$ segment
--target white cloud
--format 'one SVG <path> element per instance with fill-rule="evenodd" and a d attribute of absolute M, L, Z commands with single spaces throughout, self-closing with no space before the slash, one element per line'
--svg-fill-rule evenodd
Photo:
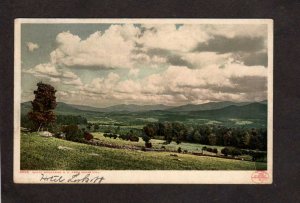
<path fill-rule="evenodd" d="M 69 32 L 65 32 L 58 34 L 56 40 L 58 43 L 58 48 L 51 53 L 51 62 L 68 66 L 93 66 L 103 68 L 131 68 L 133 64 L 131 60 L 131 52 L 135 47 L 135 37 L 139 34 L 140 30 L 132 25 L 113 25 L 103 33 L 99 31 L 92 34 L 85 40 L 80 39 L 78 36 L 74 35 Z"/>
<path fill-rule="evenodd" d="M 96 78 L 92 80 L 90 84 L 87 84 L 79 88 L 82 90 L 86 92 L 89 92 L 99 94 L 107 94 L 113 91 L 113 89 L 116 85 L 120 77 L 118 74 L 112 72 L 108 74 L 109 75 L 105 78 Z"/>
<path fill-rule="evenodd" d="M 51 82 L 66 85 L 69 90 L 73 85 L 77 88 L 66 91 L 62 88 L 63 93 L 59 96 L 73 103 L 87 101 L 95 105 L 99 104 L 108 105 L 119 103 L 160 104 L 177 105 L 189 103 L 201 103 L 211 101 L 225 100 L 240 101 L 266 99 L 266 87 L 267 69 L 262 66 L 248 66 L 237 60 L 233 53 L 227 52 L 220 54 L 213 52 L 201 52 L 197 53 L 191 52 L 199 43 L 205 43 L 216 35 L 229 38 L 242 37 L 266 37 L 266 26 L 247 25 L 183 25 L 177 28 L 173 25 L 142 25 L 138 27 L 131 25 L 112 25 L 103 32 L 98 31 L 83 39 L 69 32 L 59 33 L 56 38 L 57 48 L 50 53 L 50 62 L 40 64 L 23 72 L 29 73 L 37 77 L 47 78 Z M 90 69 L 106 69 L 111 71 L 108 75 L 96 78 Z M 85 81 L 72 72 L 75 68 L 86 68 Z M 147 73 L 146 69 L 156 67 L 155 74 Z M 119 75 L 114 72 L 116 68 L 127 68 L 129 71 L 118 71 Z M 89 78 L 89 83 L 83 83 Z"/>
<path fill-rule="evenodd" d="M 185 52 L 190 50 L 194 48 L 199 42 L 203 42 L 207 41 L 210 37 L 199 25 L 187 25 L 181 26 L 177 29 L 174 24 L 164 24 L 162 25 L 143 25 L 146 29 L 142 36 L 138 41 L 138 42 L 143 44 L 147 47 L 152 48 L 157 48 L 170 50 L 177 51 L 181 51 Z"/>
<path fill-rule="evenodd" d="M 72 85 L 79 86 L 83 85 L 83 84 L 80 78 L 74 73 L 70 71 L 63 69 L 57 69 L 54 64 L 48 63 L 44 63 L 46 64 L 39 64 L 34 67 L 27 70 L 25 70 L 22 72 L 30 74 L 38 78 L 45 78 L 49 80 L 50 82 L 55 83 L 60 83 L 68 85 Z"/>
<path fill-rule="evenodd" d="M 34 50 L 39 48 L 39 45 L 36 43 L 31 42 L 27 42 L 26 45 L 28 50 L 32 52 L 33 50 L 34 52 Z"/>
<path fill-rule="evenodd" d="M 81 91 L 92 94 L 96 97 L 101 97 L 101 102 L 110 101 L 125 103 L 159 104 L 178 105 L 188 103 L 201 103 L 209 101 L 216 101 L 223 100 L 238 101 L 261 100 L 265 99 L 267 69 L 262 66 L 246 66 L 229 60 L 222 68 L 216 65 L 209 65 L 201 69 L 190 69 L 184 66 L 171 66 L 163 72 L 159 74 L 152 74 L 142 79 L 136 80 L 129 79 L 125 80 L 121 80 L 116 74 L 110 73 L 107 77 L 94 79 L 90 84 L 85 86 Z"/>
<path fill-rule="evenodd" d="M 24 71 L 24 72 L 32 74 L 36 76 L 42 76 L 57 77 L 61 75 L 61 73 L 59 73 L 54 65 L 49 63 L 45 63 L 43 64 L 39 64 L 35 66 L 36 67 Z"/>
<path fill-rule="evenodd" d="M 78 78 L 73 80 L 67 81 L 67 80 L 62 82 L 63 84 L 70 85 L 78 86 L 82 86 L 83 84 L 80 78 Z"/>
<path fill-rule="evenodd" d="M 60 78 L 49 78 L 49 81 L 54 83 L 58 83 L 62 81 L 61 80 Z"/>
<path fill-rule="evenodd" d="M 266 26 L 262 25 L 203 25 L 187 24 L 177 27 L 173 24 L 160 24 L 152 25 L 144 24 L 139 27 L 129 24 L 124 25 L 111 25 L 108 29 L 103 32 L 98 31 L 92 34 L 87 39 L 82 39 L 78 36 L 68 32 L 59 33 L 56 38 L 57 48 L 50 53 L 51 63 L 71 67 L 90 67 L 98 69 L 113 68 L 139 68 L 141 64 L 148 67 L 156 67 L 160 64 L 168 64 L 167 56 L 151 55 L 146 52 L 153 49 L 159 49 L 168 51 L 170 55 L 175 54 L 199 65 L 201 55 L 193 54 L 189 52 L 195 48 L 200 43 L 205 43 L 216 35 L 219 35 L 232 38 L 243 36 L 253 37 L 262 36 L 266 37 Z M 210 55 L 207 53 L 208 58 L 201 58 L 202 63 L 208 63 L 202 61 L 212 60 L 216 58 L 216 54 L 212 53 Z M 215 54 L 214 58 L 210 57 Z"/>

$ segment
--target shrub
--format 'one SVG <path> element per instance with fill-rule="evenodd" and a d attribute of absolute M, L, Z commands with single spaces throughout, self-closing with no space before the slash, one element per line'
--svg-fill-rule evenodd
<path fill-rule="evenodd" d="M 125 140 L 129 140 L 129 138 L 127 134 L 122 134 L 118 136 L 120 137 L 118 138 Z"/>
<path fill-rule="evenodd" d="M 255 161 L 264 161 L 265 160 L 267 156 L 266 152 L 252 152 L 252 160 Z"/>
<path fill-rule="evenodd" d="M 131 140 L 129 141 L 138 142 L 139 141 L 139 137 L 135 135 L 131 135 L 129 139 Z"/>
<path fill-rule="evenodd" d="M 85 132 L 84 135 L 85 140 L 89 140 L 93 139 L 93 135 L 91 133 L 87 132 Z"/>
<path fill-rule="evenodd" d="M 151 138 L 149 136 L 145 135 L 142 137 L 143 141 L 145 141 L 145 143 L 148 143 L 149 142 Z"/>
<path fill-rule="evenodd" d="M 234 158 L 234 156 L 238 156 L 242 155 L 241 151 L 240 150 L 236 148 L 232 148 L 230 153 Z"/>
<path fill-rule="evenodd" d="M 123 140 L 123 136 L 125 135 L 121 134 L 118 136 L 118 138 Z"/>
<path fill-rule="evenodd" d="M 229 149 L 226 147 L 222 149 L 221 152 L 223 154 L 226 156 L 228 156 L 229 152 Z"/>
<path fill-rule="evenodd" d="M 207 147 L 205 146 L 201 148 L 203 149 L 201 150 L 206 151 L 207 149 Z"/>
<path fill-rule="evenodd" d="M 73 141 L 77 141 L 82 140 L 84 136 L 82 131 L 79 129 L 77 125 L 70 125 L 66 126 L 63 126 L 62 128 L 62 132 L 65 133 L 67 141 L 68 140 Z"/>
<path fill-rule="evenodd" d="M 251 152 L 248 150 L 242 149 L 240 150 L 242 154 L 247 155 L 251 155 Z"/>
<path fill-rule="evenodd" d="M 145 142 L 145 147 L 148 148 L 152 148 L 152 143 L 150 142 Z"/>
<path fill-rule="evenodd" d="M 213 149 L 208 147 L 206 150 L 206 151 L 211 152 L 213 152 Z"/>
<path fill-rule="evenodd" d="M 182 151 L 181 147 L 178 147 L 178 151 L 177 149 L 178 153 L 179 153 L 183 152 Z"/>

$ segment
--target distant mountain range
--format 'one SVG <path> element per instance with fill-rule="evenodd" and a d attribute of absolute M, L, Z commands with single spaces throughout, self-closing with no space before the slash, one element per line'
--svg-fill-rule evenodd
<path fill-rule="evenodd" d="M 232 105 L 224 107 L 225 108 L 207 110 L 193 111 L 189 113 L 193 115 L 198 115 L 202 117 L 208 118 L 210 117 L 214 118 L 218 117 L 229 118 L 253 118 L 251 119 L 260 118 L 266 118 L 267 116 L 267 104 L 258 102 L 254 102 L 256 103 L 250 103 L 243 105 Z"/>
<path fill-rule="evenodd" d="M 82 110 L 88 111 L 105 112 L 114 112 L 119 111 L 138 112 L 144 111 L 161 110 L 165 110 L 169 108 L 170 108 L 170 106 L 162 105 L 163 104 L 155 105 L 146 105 L 124 104 L 116 105 L 104 108 L 100 108 L 87 106 L 81 105 L 77 105 L 69 104 L 73 107 Z"/>
<path fill-rule="evenodd" d="M 210 110 L 219 109 L 234 105 L 235 106 L 241 106 L 246 105 L 251 103 L 249 102 L 240 102 L 240 103 L 228 101 L 223 101 L 225 102 L 212 102 L 201 104 L 196 104 L 198 105 L 193 104 L 189 104 L 181 106 L 168 109 L 170 111 L 195 111 Z"/>
<path fill-rule="evenodd" d="M 228 107 L 228 109 L 236 107 L 245 106 L 252 104 L 267 104 L 266 100 L 259 102 L 233 102 L 229 101 L 217 102 L 212 102 L 201 104 L 190 104 L 174 107 L 161 104 L 157 105 L 142 105 L 128 104 L 124 104 L 116 105 L 104 108 L 100 108 L 89 106 L 72 104 L 68 104 L 63 102 L 57 102 L 56 111 L 79 112 L 85 111 L 102 112 L 123 112 L 121 111 L 130 112 L 140 112 L 160 110 L 160 111 L 179 112 L 193 112 L 211 110 L 222 109 Z M 23 110 L 27 110 L 31 109 L 31 102 L 29 101 L 21 104 Z"/>
<path fill-rule="evenodd" d="M 148 122 L 152 122 L 156 121 L 163 122 L 167 121 L 170 122 L 184 122 L 192 124 L 203 124 L 216 123 L 227 126 L 238 126 L 257 127 L 259 128 L 267 126 L 267 101 L 257 102 L 240 102 L 242 103 L 225 101 L 226 102 L 213 102 L 196 105 L 191 104 L 175 107 L 160 105 L 136 105 L 132 104 L 128 105 L 117 105 L 104 108 L 100 108 L 88 106 L 68 104 L 62 102 L 58 102 L 54 112 L 58 115 L 79 115 L 84 117 L 91 121 L 100 121 L 106 123 L 116 123 L 124 125 L 143 125 Z M 24 117 L 32 108 L 31 102 L 25 102 L 21 104 L 21 113 Z"/>

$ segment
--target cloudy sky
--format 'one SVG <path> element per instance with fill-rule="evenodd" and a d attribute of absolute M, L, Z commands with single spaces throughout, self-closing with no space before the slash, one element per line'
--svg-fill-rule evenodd
<path fill-rule="evenodd" d="M 176 106 L 190 103 L 197 104 L 213 101 L 259 101 L 267 99 L 267 68 L 268 64 L 267 35 L 267 25 L 249 24 L 223 25 L 207 24 L 54 24 L 21 24 L 21 56 L 22 78 L 22 102 L 32 100 L 36 83 L 40 81 L 53 85 L 57 90 L 57 100 L 69 103 L 104 107 L 119 104 L 162 104 Z"/>

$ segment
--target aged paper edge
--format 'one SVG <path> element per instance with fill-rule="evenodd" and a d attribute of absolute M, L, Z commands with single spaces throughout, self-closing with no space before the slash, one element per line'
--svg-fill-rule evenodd
<path fill-rule="evenodd" d="M 48 174 L 60 176 L 62 175 L 67 176 L 78 173 L 84 174 L 89 173 L 104 177 L 103 184 L 120 184 L 118 183 L 135 184 L 139 183 L 148 184 L 154 184 L 158 183 L 163 184 L 257 184 L 257 182 L 252 181 L 251 176 L 258 171 L 229 171 L 195 170 L 182 171 L 174 170 L 103 170 L 81 171 L 68 171 L 64 170 L 46 171 L 40 171 L 20 170 L 20 117 L 21 95 L 21 24 L 25 23 L 40 24 L 58 24 L 81 23 L 85 24 L 98 23 L 137 23 L 166 24 L 170 23 L 201 24 L 266 24 L 268 27 L 268 112 L 268 119 L 267 123 L 268 127 L 267 160 L 268 158 L 267 171 L 263 171 L 269 175 L 268 180 L 264 181 L 263 184 L 271 184 L 273 181 L 273 94 L 273 19 L 124 19 L 57 19 L 53 18 L 49 19 L 32 19 L 20 18 L 15 20 L 14 47 L 14 161 L 13 166 L 14 174 L 13 178 L 15 183 L 48 184 L 60 184 L 56 182 L 40 182 L 41 174 Z M 69 184 L 65 182 L 62 184 Z"/>

